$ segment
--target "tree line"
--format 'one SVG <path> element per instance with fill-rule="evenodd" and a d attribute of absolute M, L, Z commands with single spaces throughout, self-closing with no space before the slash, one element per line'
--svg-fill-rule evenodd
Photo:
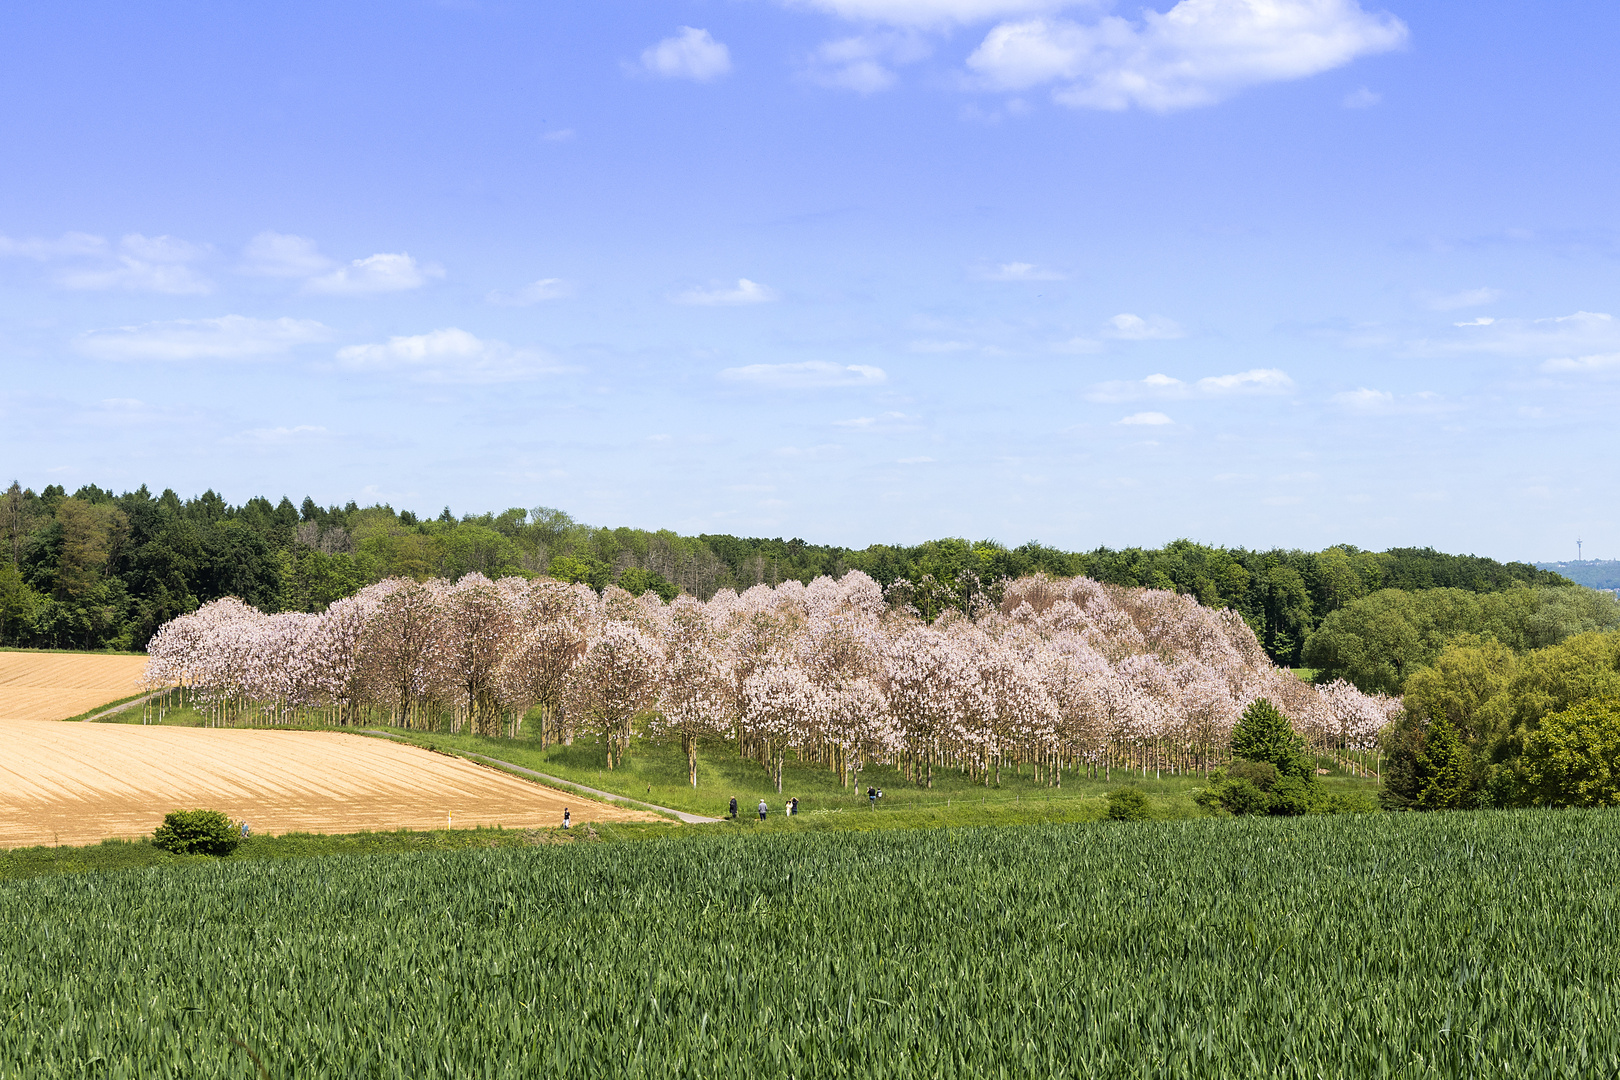
<path fill-rule="evenodd" d="M 1535 585 L 1569 585 L 1567 579 L 1529 565 L 1406 547 L 1376 553 L 1345 544 L 1318 551 L 1230 548 L 1178 540 L 1157 549 L 1066 551 L 1031 542 L 1013 548 L 990 540 L 942 539 L 911 546 L 876 544 L 860 549 L 787 540 L 588 526 L 553 508 L 428 517 L 386 506 L 327 506 L 258 497 L 233 506 L 212 490 L 190 499 L 142 488 L 120 494 L 88 484 L 70 495 L 58 484 L 36 492 L 14 483 L 0 498 L 0 644 L 59 648 L 142 649 L 161 624 L 221 597 L 234 596 L 262 611 L 315 613 L 371 584 L 392 578 L 457 580 L 474 571 L 490 578 L 545 576 L 602 590 L 613 584 L 635 595 L 651 590 L 666 601 L 684 593 L 706 601 L 718 592 L 863 571 L 885 589 L 904 581 L 908 601 L 924 618 L 998 602 L 1006 583 L 1037 572 L 1057 579 L 1082 576 L 1113 585 L 1175 591 L 1211 608 L 1232 608 L 1253 629 L 1267 655 L 1277 664 L 1301 665 L 1309 636 L 1332 613 L 1382 590 L 1454 589 L 1482 594 Z"/>

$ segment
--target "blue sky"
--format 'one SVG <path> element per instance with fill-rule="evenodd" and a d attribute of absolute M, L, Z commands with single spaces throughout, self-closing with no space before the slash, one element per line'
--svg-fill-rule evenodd
<path fill-rule="evenodd" d="M 15 5 L 3 18 L 0 75 L 0 464 L 26 485 L 168 486 L 439 511 L 552 505 L 587 521 L 862 545 L 958 535 L 1082 548 L 1192 539 L 1249 546 L 1408 545 L 1526 559 L 1620 556 L 1613 419 L 1620 396 L 1617 7 L 1331 0 L 1185 0 L 1148 7 L 1055 0 L 598 0 L 592 3 Z"/>

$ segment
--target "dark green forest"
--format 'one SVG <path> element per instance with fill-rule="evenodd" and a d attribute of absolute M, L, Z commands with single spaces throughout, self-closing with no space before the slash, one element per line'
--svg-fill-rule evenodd
<path fill-rule="evenodd" d="M 1408 547 L 1376 553 L 1341 544 L 1318 552 L 1214 547 L 1180 539 L 1156 549 L 1065 551 L 1030 542 L 1014 548 L 991 540 L 939 539 L 912 546 L 876 544 L 858 549 L 787 540 L 588 526 L 550 507 L 456 516 L 448 508 L 432 519 L 386 506 L 327 506 L 258 497 L 233 506 L 212 490 L 187 500 L 168 489 L 155 496 L 145 487 L 121 495 L 89 484 L 70 495 L 56 484 L 38 493 L 14 483 L 0 498 L 0 644 L 33 647 L 140 650 L 162 622 L 229 594 L 267 611 L 315 611 L 382 578 L 540 575 L 673 597 L 683 591 L 706 599 L 718 590 L 863 570 L 887 588 L 903 580 L 902 592 L 925 615 L 999 599 L 999 582 L 1036 572 L 1173 590 L 1240 611 L 1278 663 L 1300 664 L 1307 637 L 1327 616 L 1382 590 L 1453 589 L 1479 595 L 1536 585 L 1569 585 L 1567 578 L 1529 565 Z"/>

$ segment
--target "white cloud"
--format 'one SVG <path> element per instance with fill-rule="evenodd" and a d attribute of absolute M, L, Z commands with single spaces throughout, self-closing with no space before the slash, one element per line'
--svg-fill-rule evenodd
<path fill-rule="evenodd" d="M 1569 315 L 1531 320 L 1512 318 L 1480 319 L 1454 324 L 1454 332 L 1443 338 L 1421 340 L 1411 344 L 1407 349 L 1411 355 L 1434 356 L 1479 353 L 1542 358 L 1605 353 L 1620 347 L 1620 327 L 1610 314 L 1579 311 Z"/>
<path fill-rule="evenodd" d="M 572 140 L 576 135 L 575 129 L 569 128 L 564 128 L 546 132 L 541 137 L 542 141 L 555 142 L 563 142 Z"/>
<path fill-rule="evenodd" d="M 913 352 L 929 354 L 945 354 L 971 351 L 977 347 L 973 343 L 957 340 L 920 339 L 909 343 L 908 349 Z"/>
<path fill-rule="evenodd" d="M 320 253 L 315 242 L 311 238 L 265 230 L 252 238 L 244 248 L 242 272 L 255 275 L 285 278 L 304 278 L 323 273 L 333 267 L 333 261 Z"/>
<path fill-rule="evenodd" d="M 1397 49 L 1407 41 L 1407 27 L 1392 15 L 1368 13 L 1353 0 L 1182 0 L 1167 12 L 1145 11 L 1139 23 L 1108 15 L 1091 24 L 1042 17 L 994 27 L 966 62 L 985 88 L 1004 92 L 1055 83 L 1054 100 L 1076 108 L 1123 110 L 1134 105 L 1157 112 L 1213 104 L 1249 85 L 1302 78 L 1341 66 L 1360 56 Z"/>
<path fill-rule="evenodd" d="M 431 277 L 444 277 L 443 269 L 433 264 L 420 264 L 407 253 L 378 253 L 365 258 L 353 260 L 349 265 L 308 281 L 304 289 L 309 292 L 333 295 L 360 295 L 410 290 L 421 287 Z"/>
<path fill-rule="evenodd" d="M 1197 388 L 1204 393 L 1214 395 L 1232 393 L 1271 393 L 1286 392 L 1294 387 L 1293 381 L 1280 369 L 1253 369 L 1240 373 L 1202 378 L 1198 381 Z"/>
<path fill-rule="evenodd" d="M 41 262 L 65 258 L 80 257 L 107 256 L 110 252 L 107 242 L 103 237 L 83 233 L 69 232 L 54 241 L 40 238 L 18 239 L 0 236 L 0 256 L 29 258 Z"/>
<path fill-rule="evenodd" d="M 928 456 L 914 456 L 897 459 L 897 463 L 905 465 L 934 463 L 935 459 Z"/>
<path fill-rule="evenodd" d="M 1382 99 L 1380 94 L 1365 87 L 1361 87 L 1342 98 L 1342 106 L 1349 109 L 1362 109 L 1369 108 L 1380 103 Z"/>
<path fill-rule="evenodd" d="M 332 331 L 318 321 L 287 318 L 264 320 L 229 314 L 220 318 L 158 322 L 93 331 L 79 336 L 75 343 L 80 352 L 98 359 L 117 361 L 183 361 L 206 360 L 245 361 L 281 357 L 299 346 L 329 340 Z"/>
<path fill-rule="evenodd" d="M 1173 420 L 1162 412 L 1139 412 L 1122 418 L 1117 423 L 1121 425 L 1132 426 L 1160 426 L 1174 424 Z"/>
<path fill-rule="evenodd" d="M 1145 319 L 1131 313 L 1122 313 L 1110 319 L 1104 333 L 1108 337 L 1124 340 L 1166 340 L 1184 336 L 1181 328 L 1172 320 L 1159 316 L 1151 316 Z"/>
<path fill-rule="evenodd" d="M 742 277 L 734 288 L 694 289 L 678 294 L 671 299 L 678 303 L 703 306 L 730 306 L 769 302 L 779 299 L 779 294 L 769 287 Z"/>
<path fill-rule="evenodd" d="M 1481 327 L 1493 325 L 1496 321 L 1494 317 L 1481 316 L 1471 320 L 1453 323 L 1454 326 L 1459 328 L 1474 327 Z"/>
<path fill-rule="evenodd" d="M 682 25 L 676 35 L 662 40 L 643 51 L 640 58 L 642 70 L 661 77 L 684 78 L 705 82 L 729 73 L 731 69 L 729 50 L 724 44 L 715 41 L 707 30 Z"/>
<path fill-rule="evenodd" d="M 787 0 L 790 4 L 829 12 L 850 20 L 916 27 L 943 26 L 987 21 L 991 19 L 1053 11 L 1074 5 L 1074 0 Z"/>
<path fill-rule="evenodd" d="M 493 291 L 486 298 L 488 302 L 508 306 L 526 306 L 541 302 L 565 298 L 573 295 L 573 286 L 568 282 L 559 278 L 543 278 L 509 293 Z"/>
<path fill-rule="evenodd" d="M 1355 390 L 1337 393 L 1332 396 L 1332 401 L 1349 412 L 1367 415 L 1387 415 L 1403 413 L 1431 413 L 1443 409 L 1439 395 L 1429 391 L 1422 391 L 1408 395 L 1397 395 L 1391 392 L 1362 387 Z"/>
<path fill-rule="evenodd" d="M 929 55 L 931 47 L 925 39 L 913 33 L 878 32 L 859 35 L 823 43 L 809 58 L 806 67 L 806 76 L 817 84 L 868 94 L 890 89 L 899 79 L 893 68 L 919 61 Z"/>
<path fill-rule="evenodd" d="M 1103 351 L 1104 347 L 1101 343 L 1092 339 L 1081 337 L 1074 337 L 1066 341 L 1055 343 L 1051 346 L 1052 351 L 1069 354 L 1091 354 Z"/>
<path fill-rule="evenodd" d="M 1031 281 L 1045 281 L 1064 280 L 1066 275 L 1054 270 L 1043 268 L 1031 263 L 1012 262 L 1000 264 L 980 275 L 983 280 L 1020 282 Z"/>
<path fill-rule="evenodd" d="M 814 446 L 801 448 L 793 446 L 780 447 L 772 452 L 778 456 L 793 458 L 823 458 L 833 456 L 841 452 L 843 448 L 838 444 L 822 444 Z M 777 505 L 787 505 L 778 501 L 772 500 Z"/>
<path fill-rule="evenodd" d="M 1433 310 L 1446 311 L 1494 303 L 1504 295 L 1501 289 L 1482 287 L 1477 289 L 1465 290 L 1456 293 L 1433 297 L 1429 301 L 1429 305 Z"/>
<path fill-rule="evenodd" d="M 1096 384 L 1086 394 L 1087 399 L 1095 402 L 1114 403 L 1146 399 L 1179 400 L 1237 395 L 1257 395 L 1285 393 L 1295 388 L 1292 379 L 1280 369 L 1253 369 L 1245 372 L 1201 378 L 1192 384 L 1158 372 L 1138 381 L 1118 381 Z"/>
<path fill-rule="evenodd" d="M 900 412 L 889 411 L 876 416 L 852 418 L 833 422 L 834 426 L 869 432 L 892 432 L 915 429 L 915 419 Z"/>
<path fill-rule="evenodd" d="M 881 368 L 865 365 L 842 365 L 825 361 L 810 361 L 797 363 L 775 364 L 756 364 L 722 370 L 718 375 L 723 381 L 772 388 L 817 388 L 870 386 L 886 382 L 888 376 Z"/>
<path fill-rule="evenodd" d="M 1594 373 L 1616 369 L 1620 369 L 1620 353 L 1613 353 L 1570 358 L 1555 358 L 1544 361 L 1540 366 L 1543 371 L 1551 373 Z"/>
<path fill-rule="evenodd" d="M 310 441 L 326 435 L 328 430 L 323 426 L 299 425 L 290 427 L 275 427 L 248 429 L 225 441 L 233 443 L 255 445 L 285 445 L 293 443 Z"/>
<path fill-rule="evenodd" d="M 445 328 L 420 335 L 391 337 L 387 342 L 349 346 L 341 349 L 335 354 L 341 366 L 358 371 L 404 373 L 418 381 L 440 383 L 491 383 L 517 381 L 566 370 L 540 351 L 517 349 L 501 341 L 481 339 L 459 328 Z"/>

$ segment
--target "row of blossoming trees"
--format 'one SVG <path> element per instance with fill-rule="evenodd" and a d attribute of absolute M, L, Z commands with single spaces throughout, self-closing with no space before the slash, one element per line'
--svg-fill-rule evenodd
<path fill-rule="evenodd" d="M 149 644 L 148 679 L 156 685 L 182 685 L 213 721 L 220 724 L 320 721 L 340 725 L 390 725 L 516 737 L 524 724 L 544 742 L 594 738 L 611 769 L 623 758 L 636 732 L 681 741 L 695 786 L 699 742 L 723 737 L 770 769 L 779 791 L 783 762 L 790 757 L 835 769 L 847 783 L 865 761 L 897 763 L 911 781 L 931 785 L 935 768 L 958 768 L 989 784 L 1005 763 L 1030 764 L 1048 783 L 1060 784 L 1065 769 L 1107 775 L 1116 767 L 1175 773 L 1206 770 L 1226 760 L 1231 729 L 1249 702 L 1265 696 L 1322 752 L 1371 749 L 1399 700 L 1364 695 L 1345 682 L 1314 689 L 1268 661 L 1250 629 L 1234 612 L 1210 610 L 1176 593 L 1034 577 L 1008 583 L 1001 604 L 966 616 L 950 610 L 929 624 L 904 604 L 905 582 L 888 594 L 863 572 L 720 593 L 706 603 L 684 595 L 667 605 L 657 596 L 543 580 L 384 581 L 317 614 L 266 615 L 234 599 L 219 600 L 165 625 Z"/>

